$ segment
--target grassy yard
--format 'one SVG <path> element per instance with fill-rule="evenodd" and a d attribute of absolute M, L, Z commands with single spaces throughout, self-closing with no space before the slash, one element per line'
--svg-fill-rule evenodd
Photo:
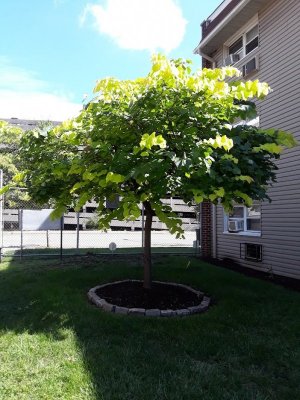
<path fill-rule="evenodd" d="M 158 319 L 117 315 L 105 313 L 89 304 L 86 295 L 88 289 L 100 283 L 131 277 L 138 278 L 143 274 L 137 261 L 125 262 L 116 258 L 110 263 L 95 258 L 87 259 L 67 259 L 62 267 L 57 260 L 26 260 L 21 264 L 16 261 L 0 263 L 0 399 L 49 400 L 63 399 L 70 400 L 161 400 L 165 399 L 176 400 L 286 400 L 300 399 L 300 294 L 280 287 L 191 259 L 185 256 L 155 258 L 154 274 L 156 278 L 185 283 L 205 291 L 214 297 L 215 304 L 207 313 L 183 318 Z"/>
<path fill-rule="evenodd" d="M 120 255 L 125 254 L 143 254 L 143 247 L 137 247 L 123 248 L 121 247 L 116 249 L 113 253 L 107 248 L 78 248 L 80 249 L 73 248 L 67 249 L 63 249 L 62 256 L 91 255 L 104 255 L 108 254 L 112 256 L 116 254 Z M 35 248 L 29 249 L 24 248 L 21 254 L 20 249 L 7 249 L 4 254 L 5 254 L 5 258 L 20 258 L 22 254 L 22 256 L 27 257 L 31 257 L 35 256 L 39 257 L 45 256 L 56 257 L 60 256 L 60 248 L 41 248 L 37 249 Z M 192 247 L 177 247 L 152 247 L 152 254 L 166 254 L 170 255 L 174 254 L 178 254 L 197 255 L 200 251 Z"/>

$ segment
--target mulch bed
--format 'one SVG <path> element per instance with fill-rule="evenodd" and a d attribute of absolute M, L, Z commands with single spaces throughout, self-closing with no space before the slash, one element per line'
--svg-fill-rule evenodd
<path fill-rule="evenodd" d="M 103 287 L 97 290 L 96 293 L 99 297 L 106 300 L 107 302 L 118 306 L 132 308 L 158 309 L 162 310 L 173 309 L 182 309 L 198 305 L 202 299 L 202 295 L 200 298 L 194 293 L 182 287 L 155 282 L 153 282 L 151 290 L 147 290 L 143 288 L 143 283 L 139 281 L 125 281 L 123 282 Z"/>
<path fill-rule="evenodd" d="M 206 261 L 217 266 L 238 272 L 244 275 L 273 283 L 284 287 L 290 290 L 300 291 L 300 279 L 296 279 L 282 276 L 278 275 L 274 275 L 263 271 L 259 271 L 254 269 L 248 268 L 243 266 L 231 259 L 227 258 L 221 260 L 205 257 L 201 257 L 203 261 Z"/>

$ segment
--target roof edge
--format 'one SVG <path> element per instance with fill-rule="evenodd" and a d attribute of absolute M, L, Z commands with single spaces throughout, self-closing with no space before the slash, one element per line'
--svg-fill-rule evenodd
<path fill-rule="evenodd" d="M 202 50 L 208 43 L 225 25 L 229 23 L 231 19 L 241 11 L 246 5 L 253 0 L 231 0 L 231 3 L 228 4 L 227 7 L 222 10 L 218 16 L 219 18 L 216 17 L 213 21 L 216 23 L 211 22 L 208 26 L 212 26 L 211 27 L 206 36 L 202 37 L 199 43 L 196 47 L 193 52 L 195 54 L 199 54 Z M 202 28 L 202 34 L 203 32 L 203 26 L 210 20 L 206 20 L 201 24 Z"/>

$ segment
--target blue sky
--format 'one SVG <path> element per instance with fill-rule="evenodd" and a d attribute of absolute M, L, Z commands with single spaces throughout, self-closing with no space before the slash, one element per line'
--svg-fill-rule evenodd
<path fill-rule="evenodd" d="M 0 118 L 19 117 L 17 118 L 62 120 L 76 115 L 81 106 L 85 94 L 90 95 L 97 80 L 108 76 L 114 76 L 120 79 L 133 79 L 147 74 L 150 66 L 151 53 L 159 51 L 171 57 L 180 57 L 193 59 L 195 67 L 200 67 L 200 57 L 192 54 L 200 39 L 200 24 L 220 4 L 221 0 L 59 0 L 1 0 L 0 5 Z"/>

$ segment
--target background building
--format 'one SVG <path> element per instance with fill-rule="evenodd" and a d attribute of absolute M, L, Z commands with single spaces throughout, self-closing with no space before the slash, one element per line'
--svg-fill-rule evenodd
<path fill-rule="evenodd" d="M 202 24 L 202 39 L 194 51 L 202 57 L 204 67 L 212 68 L 232 65 L 241 70 L 244 79 L 267 81 L 273 90 L 266 100 L 257 103 L 259 117 L 259 121 L 254 121 L 262 128 L 277 128 L 293 133 L 296 139 L 300 140 L 300 79 L 299 75 L 300 55 L 300 0 L 225 0 Z M 203 212 L 202 241 L 204 245 L 204 255 L 220 259 L 231 259 L 247 267 L 296 278 L 300 278 L 300 146 L 285 151 L 278 162 L 277 183 L 270 187 L 268 193 L 273 203 L 264 202 L 249 208 L 237 205 L 231 215 L 226 215 L 222 207 L 213 207 L 207 203 Z"/>

